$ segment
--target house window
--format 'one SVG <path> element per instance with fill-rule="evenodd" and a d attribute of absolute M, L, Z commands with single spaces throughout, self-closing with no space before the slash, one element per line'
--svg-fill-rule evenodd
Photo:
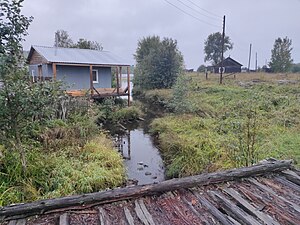
<path fill-rule="evenodd" d="M 99 83 L 98 74 L 98 70 L 92 70 L 93 82 L 94 83 Z"/>

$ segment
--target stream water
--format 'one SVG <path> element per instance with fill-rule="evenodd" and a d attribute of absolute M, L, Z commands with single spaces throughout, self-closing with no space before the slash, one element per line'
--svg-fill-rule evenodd
<path fill-rule="evenodd" d="M 149 110 L 150 106 L 145 106 L 145 121 L 140 122 L 126 125 L 126 130 L 122 129 L 115 130 L 109 129 L 114 137 L 117 148 L 120 153 L 124 158 L 124 162 L 127 172 L 127 177 L 130 182 L 141 185 L 146 184 L 156 183 L 165 180 L 164 167 L 163 161 L 160 155 L 159 151 L 155 145 L 152 138 L 148 133 L 149 124 L 151 120 L 157 116 L 157 109 L 154 114 L 152 110 Z M 127 84 L 126 75 L 123 75 L 121 87 L 126 87 Z M 132 91 L 132 82 L 130 82 L 131 89 Z"/>
<path fill-rule="evenodd" d="M 157 183 L 165 179 L 163 162 L 158 149 L 153 144 L 151 136 L 145 132 L 141 126 L 139 126 L 134 128 L 130 128 L 126 131 L 115 135 L 115 140 L 117 144 L 118 149 L 124 159 L 124 163 L 126 167 L 128 180 L 140 185 L 145 184 Z"/>

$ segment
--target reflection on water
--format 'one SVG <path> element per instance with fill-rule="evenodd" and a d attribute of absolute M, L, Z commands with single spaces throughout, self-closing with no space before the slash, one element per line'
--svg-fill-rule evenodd
<path fill-rule="evenodd" d="M 118 148 L 120 152 L 123 156 L 125 165 L 126 166 L 128 179 L 137 181 L 139 185 L 144 184 L 149 184 L 163 181 L 165 179 L 163 162 L 161 158 L 158 150 L 153 144 L 151 138 L 148 134 L 144 134 L 143 130 L 139 128 L 135 129 L 126 131 L 125 133 L 116 135 L 116 140 L 118 144 Z"/>

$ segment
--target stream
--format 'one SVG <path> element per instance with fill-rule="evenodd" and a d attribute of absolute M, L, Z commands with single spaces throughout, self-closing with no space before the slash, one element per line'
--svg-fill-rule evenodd
<path fill-rule="evenodd" d="M 160 114 L 161 110 L 149 110 L 154 108 L 146 104 L 144 106 L 145 117 L 145 121 L 136 122 L 134 123 L 125 125 L 126 129 L 127 130 L 121 129 L 114 130 L 108 127 L 114 139 L 114 141 L 118 150 L 123 157 L 127 173 L 128 184 L 136 184 L 140 185 L 147 184 L 157 183 L 165 180 L 165 171 L 163 161 L 160 155 L 159 151 L 155 145 L 152 137 L 148 133 L 149 125 L 152 120 Z M 121 87 L 126 87 L 127 84 L 126 75 L 123 75 Z M 130 81 L 131 91 L 133 86 Z"/>
<path fill-rule="evenodd" d="M 116 145 L 120 153 L 123 157 L 125 166 L 126 168 L 128 181 L 138 185 L 155 183 L 163 181 L 165 178 L 163 161 L 158 150 L 153 143 L 150 135 L 145 132 L 141 125 L 133 128 L 128 128 L 128 130 L 114 135 Z"/>

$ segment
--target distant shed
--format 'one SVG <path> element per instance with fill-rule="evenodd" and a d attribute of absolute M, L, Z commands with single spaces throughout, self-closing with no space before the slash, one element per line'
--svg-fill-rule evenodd
<path fill-rule="evenodd" d="M 241 68 L 243 65 L 230 57 L 227 57 L 227 58 L 223 60 L 223 73 L 239 73 L 241 72 Z M 219 73 L 222 67 L 222 63 L 221 62 L 213 66 L 209 68 L 211 68 L 211 72 L 215 73 Z"/>

